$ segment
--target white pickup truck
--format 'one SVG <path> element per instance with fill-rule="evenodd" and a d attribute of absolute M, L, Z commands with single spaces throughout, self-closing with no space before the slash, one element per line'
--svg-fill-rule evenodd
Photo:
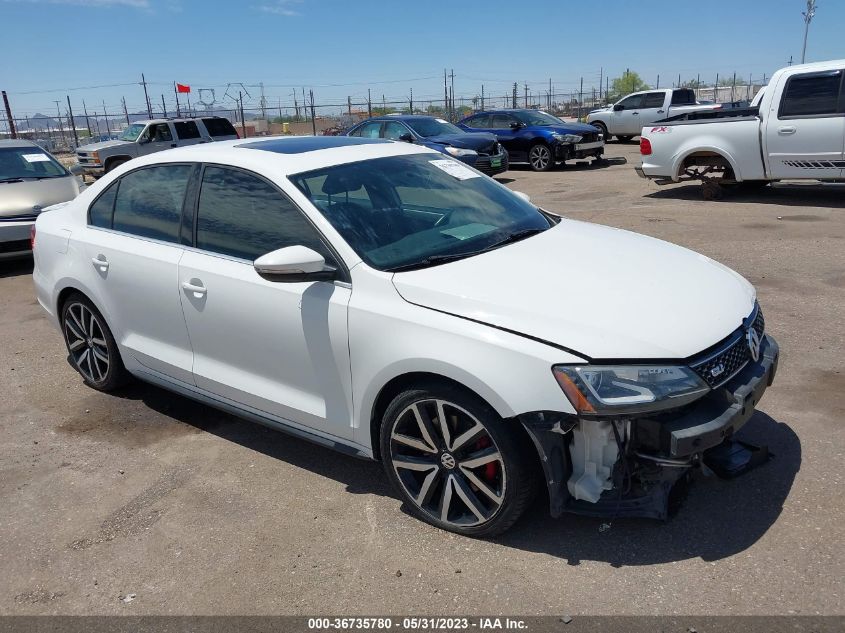
<path fill-rule="evenodd" d="M 690 89 L 654 89 L 630 94 L 612 105 L 592 111 L 587 115 L 587 122 L 603 131 L 605 141 L 615 135 L 620 141 L 627 141 L 639 134 L 643 127 L 659 120 L 693 111 L 718 109 L 722 104 L 701 104 L 697 102 L 695 92 Z"/>
<path fill-rule="evenodd" d="M 724 186 L 762 186 L 777 180 L 842 180 L 845 176 L 845 59 L 839 60 L 786 67 L 776 72 L 761 96 L 750 108 L 684 114 L 642 128 L 640 146 L 643 164 L 636 168 L 639 175 L 661 184 L 691 180 L 703 181 L 705 198 L 718 194 Z"/>

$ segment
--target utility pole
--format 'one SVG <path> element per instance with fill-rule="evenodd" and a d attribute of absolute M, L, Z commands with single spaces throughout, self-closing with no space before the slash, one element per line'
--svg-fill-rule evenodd
<path fill-rule="evenodd" d="M 147 86 L 144 75 L 142 72 L 142 80 L 141 84 L 142 84 L 145 96 L 145 100 L 147 108 L 148 116 L 151 120 L 153 118 L 152 111 L 151 103 L 148 94 L 147 90 Z"/>
<path fill-rule="evenodd" d="M 167 113 L 166 108 L 164 95 L 162 94 L 161 94 L 163 118 L 167 118 Z"/>
<path fill-rule="evenodd" d="M 178 94 L 178 89 L 176 85 L 176 82 L 174 82 L 174 92 L 176 103 L 176 108 L 177 110 L 176 115 L 177 117 L 181 117 L 181 111 Z"/>
<path fill-rule="evenodd" d="M 481 88 L 481 111 L 485 111 L 485 99 L 484 86 L 482 83 Z"/>
<path fill-rule="evenodd" d="M 57 108 L 57 119 L 62 140 L 63 143 L 66 143 L 64 129 L 62 124 L 62 120 L 59 107 L 60 100 L 53 100 L 56 104 Z"/>
<path fill-rule="evenodd" d="M 351 96 L 348 96 L 347 98 L 348 114 L 351 118 Z M 280 110 L 280 117 L 281 115 L 281 108 Z"/>
<path fill-rule="evenodd" d="M 528 109 L 528 89 L 527 82 L 524 82 L 524 107 Z"/>
<path fill-rule="evenodd" d="M 122 97 L 122 104 L 126 120 L 127 126 L 131 125 L 126 104 L 125 97 Z"/>
<path fill-rule="evenodd" d="M 410 91 L 409 112 L 412 116 L 414 112 L 413 101 L 413 89 L 411 86 Z"/>
<path fill-rule="evenodd" d="M 7 94 L 5 90 L 2 90 L 2 95 L 8 122 L 10 135 L 12 139 L 17 139 L 17 134 Z"/>
<path fill-rule="evenodd" d="M 294 98 L 295 114 L 296 120 L 298 121 L 300 117 L 296 91 L 294 90 L 293 94 Z"/>
<path fill-rule="evenodd" d="M 517 94 L 518 86 L 516 82 L 515 81 L 513 85 L 512 98 L 512 108 L 516 109 L 517 107 Z"/>
<path fill-rule="evenodd" d="M 803 42 L 801 62 L 805 63 L 806 48 L 810 23 L 815 15 L 815 0 L 807 0 L 807 10 L 802 13 L 805 23 L 805 29 Z"/>
<path fill-rule="evenodd" d="M 716 81 L 714 87 L 714 100 L 713 98 L 714 103 L 718 103 L 718 98 L 719 78 L 719 74 L 717 73 L 716 77 Z"/>
<path fill-rule="evenodd" d="M 580 121 L 582 111 L 583 99 L 583 77 L 581 77 L 580 80 L 579 96 L 578 111 L 578 118 Z"/>
<path fill-rule="evenodd" d="M 103 100 L 104 117 L 106 124 L 107 129 L 107 133 L 110 137 L 111 136 L 110 125 L 108 120 L 108 116 L 106 108 L 105 101 Z"/>
<path fill-rule="evenodd" d="M 658 73 L 657 77 L 655 89 L 659 89 L 660 83 L 660 76 Z"/>
<path fill-rule="evenodd" d="M 449 106 L 449 100 L 447 78 L 447 72 L 444 67 L 444 112 L 448 118 Z"/>
<path fill-rule="evenodd" d="M 368 117 L 372 119 L 372 105 L 371 94 L 371 90 L 372 89 L 368 88 L 368 103 L 367 101 L 368 109 Z"/>
<path fill-rule="evenodd" d="M 602 95 L 601 95 L 603 80 L 603 67 L 600 67 L 600 71 L 599 90 L 599 101 L 601 101 Z"/>
<path fill-rule="evenodd" d="M 310 102 L 311 115 L 312 125 L 312 135 L 316 136 L 317 132 L 316 131 L 316 125 L 315 112 L 314 97 L 313 90 L 309 88 Z"/>
<path fill-rule="evenodd" d="M 71 103 L 68 95 L 66 95 L 67 102 L 68 106 L 69 119 L 76 147 L 80 146 L 79 145 L 79 141 L 76 129 Z"/>
<path fill-rule="evenodd" d="M 450 121 L 454 123 L 455 113 L 454 90 L 454 78 L 455 76 L 452 68 L 450 73 L 451 85 L 450 93 L 451 101 L 451 116 Z"/>
<path fill-rule="evenodd" d="M 731 91 L 731 102 L 735 101 L 736 76 L 736 71 L 735 73 L 734 71 L 733 76 Z"/>
<path fill-rule="evenodd" d="M 261 81 L 259 85 L 260 87 L 260 101 L 259 103 L 262 114 L 262 119 L 266 119 L 266 101 L 264 93 L 264 85 Z"/>
<path fill-rule="evenodd" d="M 87 112 L 87 107 L 84 99 L 83 102 L 83 109 L 86 122 L 86 125 L 88 132 L 90 138 L 92 134 L 90 123 L 89 116 Z"/>
<path fill-rule="evenodd" d="M 245 138 L 247 137 L 245 125 L 243 106 L 242 97 L 242 91 L 239 91 L 239 96 L 238 100 L 240 117 L 243 136 Z"/>

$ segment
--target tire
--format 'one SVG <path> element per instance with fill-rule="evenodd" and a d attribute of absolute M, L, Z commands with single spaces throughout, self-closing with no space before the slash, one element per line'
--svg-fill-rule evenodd
<path fill-rule="evenodd" d="M 381 425 L 380 441 L 383 464 L 388 477 L 411 513 L 418 518 L 441 529 L 472 537 L 487 537 L 499 534 L 510 528 L 528 507 L 536 491 L 536 480 L 525 438 L 507 425 L 490 406 L 475 396 L 450 385 L 432 383 L 401 392 L 387 408 Z M 445 434 L 440 420 L 447 422 Z"/>
<path fill-rule="evenodd" d="M 552 150 L 546 143 L 538 142 L 531 146 L 528 153 L 528 161 L 530 166 L 533 171 L 542 172 L 550 171 L 554 168 L 555 162 Z"/>
<path fill-rule="evenodd" d="M 87 385 L 99 391 L 109 392 L 127 383 L 130 377 L 123 364 L 114 338 L 102 315 L 86 296 L 79 293 L 72 293 L 64 303 L 61 310 L 61 321 L 62 331 L 69 355 L 68 360 L 81 376 Z"/>
<path fill-rule="evenodd" d="M 114 159 L 108 163 L 104 170 L 104 173 L 108 173 L 125 163 L 130 159 L 126 158 L 117 158 L 119 159 Z"/>
<path fill-rule="evenodd" d="M 621 142 L 623 143 L 627 143 L 631 141 L 633 137 L 632 135 L 617 135 L 617 139 Z"/>
<path fill-rule="evenodd" d="M 610 140 L 610 136 L 608 132 L 607 126 L 603 123 L 599 121 L 590 124 L 599 129 L 603 135 L 603 139 L 605 143 Z"/>

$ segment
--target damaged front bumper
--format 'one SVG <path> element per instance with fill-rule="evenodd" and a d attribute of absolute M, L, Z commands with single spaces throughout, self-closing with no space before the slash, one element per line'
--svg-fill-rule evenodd
<path fill-rule="evenodd" d="M 551 412 L 537 412 L 519 416 L 540 455 L 549 493 L 551 514 L 556 517 L 564 512 L 611 517 L 631 516 L 665 519 L 673 508 L 675 500 L 681 497 L 692 468 L 699 467 L 723 477 L 737 476 L 769 457 L 767 451 L 734 441 L 733 435 L 748 421 L 766 389 L 772 384 L 778 367 L 779 346 L 771 336 L 765 334 L 758 361 L 749 363 L 727 383 L 682 409 L 650 416 L 598 419 L 580 419 L 573 415 Z M 588 484 L 599 482 L 599 491 L 581 485 L 586 478 Z M 590 461 L 590 454 L 599 456 Z M 574 461 L 578 469 L 574 474 Z"/>

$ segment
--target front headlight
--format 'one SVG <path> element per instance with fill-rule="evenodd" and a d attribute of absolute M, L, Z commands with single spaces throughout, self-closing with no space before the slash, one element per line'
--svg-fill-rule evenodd
<path fill-rule="evenodd" d="M 470 149 L 465 149 L 448 146 L 444 148 L 447 153 L 451 155 L 456 157 L 469 156 L 477 156 L 477 151 Z"/>
<path fill-rule="evenodd" d="M 99 155 L 97 151 L 93 151 L 90 155 L 94 162 L 98 164 L 100 163 L 100 159 Z"/>
<path fill-rule="evenodd" d="M 552 134 L 553 138 L 557 141 L 563 143 L 571 143 L 576 144 L 581 142 L 583 137 L 578 135 L 570 134 Z"/>
<path fill-rule="evenodd" d="M 619 415 L 657 411 L 682 406 L 691 402 L 706 394 L 710 387 L 692 370 L 686 366 L 663 365 L 622 365 L 618 366 L 586 365 L 558 365 L 553 368 L 554 376 L 579 415 Z"/>

